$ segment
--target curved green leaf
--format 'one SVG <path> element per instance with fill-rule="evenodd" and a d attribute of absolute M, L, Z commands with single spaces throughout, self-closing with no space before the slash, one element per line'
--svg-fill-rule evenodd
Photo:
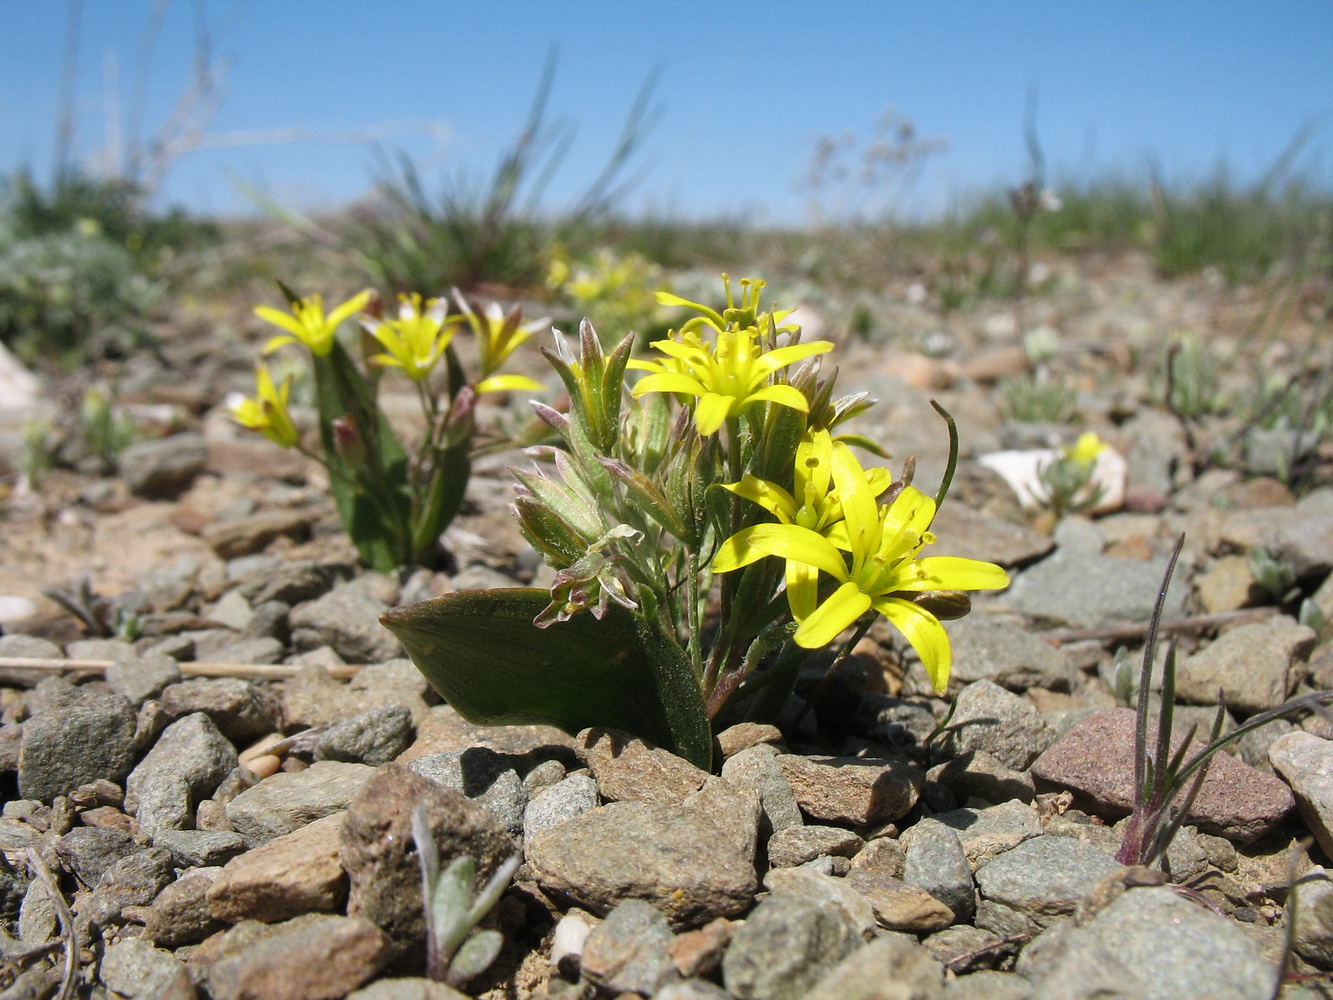
<path fill-rule="evenodd" d="M 524 588 L 460 592 L 386 611 L 379 620 L 401 640 L 415 664 L 434 687 L 465 719 L 478 724 L 549 724 L 571 733 L 593 726 L 615 727 L 646 739 L 705 769 L 711 769 L 712 735 L 698 683 L 680 647 L 653 622 L 612 603 L 601 622 L 585 612 L 541 630 L 532 621 L 551 601 L 548 591 Z"/>

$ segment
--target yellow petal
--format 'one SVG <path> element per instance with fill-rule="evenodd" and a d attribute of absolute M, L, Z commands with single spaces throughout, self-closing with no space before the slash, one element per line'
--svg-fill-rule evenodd
<path fill-rule="evenodd" d="M 812 530 L 795 525 L 766 523 L 743 529 L 722 544 L 714 561 L 714 572 L 725 572 L 753 562 L 766 554 L 803 563 L 824 571 L 840 580 L 846 580 L 848 575 L 842 555 L 827 539 Z M 733 552 L 745 560 L 729 564 Z"/>
<path fill-rule="evenodd" d="M 636 397 L 651 392 L 683 393 L 700 397 L 708 390 L 699 381 L 681 373 L 669 372 L 660 372 L 643 377 L 632 388 L 632 395 Z"/>
<path fill-rule="evenodd" d="M 254 310 L 255 315 L 286 330 L 298 339 L 308 336 L 308 329 L 293 316 L 267 306 L 257 306 Z"/>
<path fill-rule="evenodd" d="M 790 345 L 767 352 L 757 359 L 756 364 L 762 368 L 766 374 L 811 356 L 831 351 L 835 345 L 827 341 L 815 341 L 808 343 Z"/>
<path fill-rule="evenodd" d="M 297 337 L 288 335 L 278 335 L 267 341 L 261 353 L 267 355 L 282 346 L 289 343 L 298 343 Z"/>
<path fill-rule="evenodd" d="M 881 534 L 879 513 L 874 497 L 867 484 L 865 472 L 849 447 L 839 442 L 833 445 L 831 458 L 832 474 L 847 525 L 847 530 L 851 551 L 863 553 L 874 552 L 878 547 Z"/>
<path fill-rule="evenodd" d="M 333 331 L 348 317 L 363 310 L 369 301 L 371 293 L 367 290 L 359 293 L 337 307 L 328 316 L 326 322 L 328 328 Z"/>
<path fill-rule="evenodd" d="M 761 401 L 770 401 L 803 412 L 808 412 L 808 403 L 804 395 L 795 387 L 788 385 L 776 385 L 762 388 L 750 393 L 745 399 L 746 404 Z"/>
<path fill-rule="evenodd" d="M 747 474 L 739 483 L 719 485 L 735 494 L 753 502 L 779 517 L 783 522 L 789 522 L 794 518 L 797 506 L 793 497 L 778 485 Z"/>
<path fill-rule="evenodd" d="M 525 391 L 540 391 L 544 389 L 544 385 L 536 380 L 526 376 L 510 374 L 512 375 L 497 375 L 484 379 L 477 384 L 476 392 L 480 394 L 489 392 L 506 390 Z"/>
<path fill-rule="evenodd" d="M 704 436 L 712 435 L 720 428 L 730 414 L 736 401 L 734 397 L 706 391 L 700 398 L 695 411 L 695 421 L 698 432 Z"/>
<path fill-rule="evenodd" d="M 802 622 L 816 610 L 818 599 L 818 570 L 805 564 L 790 560 L 785 564 L 785 573 L 788 602 L 793 618 L 798 622 Z"/>
<path fill-rule="evenodd" d="M 988 562 L 959 557 L 935 556 L 921 559 L 902 567 L 904 579 L 895 589 L 911 591 L 948 590 L 982 590 L 1001 589 L 1009 585 L 1009 579 L 1003 568 Z"/>
<path fill-rule="evenodd" d="M 941 694 L 946 690 L 951 667 L 951 649 L 947 633 L 934 616 L 914 603 L 898 598 L 880 598 L 874 602 L 874 607 L 902 632 L 919 656 L 936 692 Z"/>
<path fill-rule="evenodd" d="M 845 629 L 853 624 L 871 605 L 871 598 L 860 590 L 854 583 L 848 582 L 841 586 L 803 621 L 793 637 L 796 644 L 805 648 L 820 648 L 826 645 Z"/>

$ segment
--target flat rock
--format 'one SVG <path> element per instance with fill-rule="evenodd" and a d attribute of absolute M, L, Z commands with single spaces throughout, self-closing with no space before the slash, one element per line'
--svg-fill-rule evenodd
<path fill-rule="evenodd" d="M 148 653 L 115 661 L 104 672 L 109 689 L 136 707 L 151 698 L 156 698 L 167 686 L 181 681 L 179 665 L 175 660 L 162 654 Z"/>
<path fill-rule="evenodd" d="M 1085 925 L 1071 929 L 1059 939 L 1055 954 L 1047 957 L 1048 966 L 1040 971 L 1031 1000 L 1099 1000 L 1109 997 L 1130 997 L 1150 1000 L 1264 1000 L 1272 994 L 1274 970 L 1251 939 L 1236 924 L 1178 895 L 1171 887 L 1163 886 L 1127 890 Z"/>
<path fill-rule="evenodd" d="M 221 678 L 197 677 L 170 685 L 163 690 L 160 700 L 167 713 L 175 719 L 199 711 L 211 718 L 221 733 L 238 745 L 243 745 L 260 737 L 282 729 L 283 721 L 280 701 L 271 691 L 249 681 L 237 678 Z"/>
<path fill-rule="evenodd" d="M 220 866 L 245 850 L 245 839 L 233 831 L 193 830 L 164 829 L 157 832 L 153 838 L 154 846 L 162 847 L 170 852 L 180 868 Z"/>
<path fill-rule="evenodd" d="M 431 708 L 424 718 L 418 720 L 416 741 L 399 758 L 399 762 L 407 762 L 429 753 L 464 750 L 474 746 L 514 755 L 532 755 L 539 758 L 553 757 L 577 766 L 576 739 L 555 727 L 540 725 L 510 726 L 483 726 L 468 722 L 449 705 L 439 705 Z"/>
<path fill-rule="evenodd" d="M 295 648 L 303 650 L 328 645 L 349 663 L 380 663 L 402 655 L 402 646 L 393 634 L 379 624 L 378 616 L 390 606 L 369 592 L 360 579 L 338 586 L 322 596 L 294 607 L 289 617 L 292 628 L 292 641 Z"/>
<path fill-rule="evenodd" d="M 1138 559 L 1099 555 L 1092 552 L 1062 548 L 1041 562 L 1018 574 L 1000 601 L 1035 619 L 1078 628 L 1098 628 L 1118 623 L 1146 621 L 1150 616 L 1166 567 L 1166 558 Z M 1178 583 L 1169 590 L 1164 615 L 1168 619 L 1181 616 L 1186 588 Z"/>
<path fill-rule="evenodd" d="M 199 801 L 212 795 L 218 786 L 237 765 L 237 750 L 222 734 L 207 714 L 193 713 L 180 718 L 165 729 L 152 748 L 129 776 L 126 786 L 125 809 L 134 814 L 142 829 L 151 836 L 170 830 L 184 830 L 192 826 L 196 807 Z"/>
<path fill-rule="evenodd" d="M 77 694 L 76 700 L 39 712 L 24 723 L 22 743 L 18 759 L 18 784 L 20 797 L 48 802 L 99 778 L 120 782 L 129 774 L 135 759 L 136 717 L 128 702 L 115 694 Z"/>
<path fill-rule="evenodd" d="M 1296 731 L 1277 738 L 1269 748 L 1269 756 L 1275 770 L 1291 787 L 1302 816 L 1327 856 L 1333 856 L 1333 742 L 1302 731 Z"/>
<path fill-rule="evenodd" d="M 318 761 L 298 772 L 280 772 L 247 789 L 226 805 L 226 816 L 236 831 L 253 847 L 293 831 L 348 807 L 377 771 L 366 765 L 329 761 Z"/>
<path fill-rule="evenodd" d="M 1240 625 L 1227 631 L 1196 653 L 1180 660 L 1177 677 L 1177 695 L 1181 700 L 1204 704 L 1217 704 L 1220 689 L 1228 707 L 1247 715 L 1277 707 L 1294 691 L 1304 672 L 1302 661 L 1308 656 L 1316 641 L 1316 632 L 1286 616 L 1276 615 L 1261 622 Z"/>
<path fill-rule="evenodd" d="M 759 885 L 752 859 L 731 848 L 711 819 L 698 810 L 666 803 L 631 801 L 610 803 L 538 832 L 524 844 L 528 864 L 543 890 L 565 896 L 594 912 L 605 914 L 625 898 L 645 899 L 663 910 L 675 929 L 698 926 L 718 916 L 735 916 L 747 910 Z"/>
<path fill-rule="evenodd" d="M 388 964 L 393 953 L 385 936 L 372 922 L 360 917 L 328 916 L 316 921 L 305 921 L 299 926 L 272 934 L 216 961 L 207 972 L 208 991 L 213 1000 L 321 1000 L 342 997 L 368 981 Z"/>
<path fill-rule="evenodd" d="M 277 538 L 284 537 L 303 542 L 309 537 L 311 525 L 320 517 L 317 510 L 274 509 L 261 511 L 247 516 L 212 522 L 204 527 L 201 534 L 204 540 L 222 559 L 232 559 L 262 551 Z"/>
<path fill-rule="evenodd" d="M 935 760 L 946 760 L 971 751 L 984 751 L 1009 769 L 1024 770 L 1054 741 L 1055 735 L 1048 722 L 1029 701 L 1010 692 L 989 680 L 980 680 L 966 686 L 956 698 L 953 716 L 941 735 L 933 755 Z"/>
<path fill-rule="evenodd" d="M 412 744 L 413 736 L 412 712 L 401 703 L 376 707 L 333 725 L 319 736 L 315 746 L 314 757 L 318 759 L 363 763 L 375 766 L 392 761 Z"/>
<path fill-rule="evenodd" d="M 1064 837 L 1042 836 L 1024 842 L 981 866 L 976 872 L 976 882 L 986 898 L 1023 912 L 1047 915 L 1072 913 L 1077 903 L 1105 877 L 1121 869 L 1121 865 L 1110 856 L 1080 841 Z"/>
<path fill-rule="evenodd" d="M 805 996 L 805 1000 L 941 1000 L 945 996 L 944 969 L 921 945 L 902 935 L 886 935 L 856 949 L 827 971 Z"/>
<path fill-rule="evenodd" d="M 789 893 L 778 893 L 760 903 L 736 932 L 722 962 L 723 984 L 732 995 L 760 1000 L 802 1000 L 823 975 L 860 944 L 860 938 L 837 910 Z"/>
<path fill-rule="evenodd" d="M 1048 554 L 1054 547 L 1054 542 L 1049 535 L 1039 532 L 1027 525 L 1004 520 L 960 503 L 946 503 L 939 509 L 932 526 L 940 541 L 929 550 L 931 555 L 948 555 L 985 560 L 1008 568 L 1026 565 Z"/>
<path fill-rule="evenodd" d="M 1035 783 L 1028 773 L 1009 768 L 984 750 L 971 750 L 963 753 L 931 769 L 927 774 L 928 780 L 935 781 L 955 792 L 963 802 L 974 797 L 994 803 L 1001 803 L 1012 800 L 1031 802 L 1035 795 Z"/>
<path fill-rule="evenodd" d="M 784 754 L 777 757 L 777 762 L 791 787 L 797 802 L 804 813 L 817 820 L 859 826 L 879 825 L 902 817 L 916 805 L 924 779 L 922 772 L 903 759 L 812 756 Z"/>
<path fill-rule="evenodd" d="M 1068 692 L 1077 673 L 1075 666 L 1064 653 L 1033 634 L 1030 630 L 984 615 L 972 615 L 945 624 L 953 652 L 949 687 L 955 693 L 974 681 L 987 679 L 1009 690 L 1021 692 L 1032 686 Z"/>
<path fill-rule="evenodd" d="M 365 712 L 384 707 L 401 706 L 409 709 L 414 727 L 426 719 L 432 712 L 425 700 L 429 685 L 410 660 L 396 659 L 383 663 L 364 666 L 346 683 L 334 680 L 323 667 L 309 666 L 282 684 L 280 690 L 286 724 L 292 728 L 329 727 L 355 718 Z M 326 649 L 339 666 L 345 661 L 335 653 Z M 437 749 L 463 749 L 459 746 Z M 444 710 L 445 706 L 437 706 L 436 711 Z"/>
<path fill-rule="evenodd" d="M 842 827 L 810 825 L 788 827 L 775 833 L 768 840 L 767 847 L 769 864 L 775 868 L 792 867 L 803 864 L 822 856 L 854 857 L 865 845 L 865 841 L 855 833 Z"/>
<path fill-rule="evenodd" d="M 577 737 L 579 757 L 592 772 L 602 797 L 610 802 L 635 800 L 679 804 L 688 796 L 701 788 L 709 774 L 676 755 L 647 743 L 638 737 L 613 729 L 595 728 L 581 731 Z"/>
<path fill-rule="evenodd" d="M 890 930 L 918 933 L 939 930 L 953 923 L 954 915 L 952 910 L 925 890 L 901 880 L 866 867 L 853 866 L 845 880 L 870 902 L 879 925 Z"/>
<path fill-rule="evenodd" d="M 198 475 L 203 471 L 208 459 L 208 445 L 202 435 L 190 431 L 163 438 L 136 442 L 123 449 L 117 458 L 117 471 L 136 495 L 151 499 L 174 499 L 187 489 Z"/>
<path fill-rule="evenodd" d="M 1128 814 L 1133 803 L 1133 753 L 1136 716 L 1132 709 L 1110 709 L 1087 715 L 1035 762 L 1030 771 L 1041 786 L 1070 789 L 1080 809 L 1111 819 Z M 1186 821 L 1207 832 L 1246 844 L 1274 828 L 1295 804 L 1291 791 L 1281 780 L 1254 769 L 1228 754 L 1217 753 Z M 1149 725 L 1149 741 L 1155 740 L 1155 725 Z M 1195 752 L 1203 747 L 1196 740 Z"/>
<path fill-rule="evenodd" d="M 341 833 L 346 813 L 336 813 L 259 846 L 229 861 L 212 883 L 207 895 L 210 911 L 215 918 L 232 923 L 248 918 L 273 923 L 309 912 L 331 912 L 340 906 L 346 894 L 346 877 L 340 859 Z"/>

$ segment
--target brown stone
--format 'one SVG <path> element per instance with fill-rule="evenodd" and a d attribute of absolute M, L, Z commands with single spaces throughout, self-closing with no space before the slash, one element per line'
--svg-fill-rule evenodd
<path fill-rule="evenodd" d="M 869 901 L 880 925 L 891 930 L 918 932 L 939 930 L 950 925 L 954 919 L 954 913 L 950 908 L 919 887 L 868 869 L 853 867 L 845 880 Z"/>
<path fill-rule="evenodd" d="M 400 762 L 380 767 L 350 805 L 342 832 L 341 858 L 349 880 L 348 914 L 367 918 L 386 932 L 396 955 L 422 950 L 425 932 L 422 913 L 420 868 L 412 830 L 412 812 L 422 805 L 443 863 L 465 854 L 475 859 L 477 872 L 474 889 L 479 889 L 501 864 L 516 852 L 515 844 L 498 819 L 460 793 L 414 773 Z"/>
<path fill-rule="evenodd" d="M 521 755 L 539 750 L 572 763 L 575 759 L 576 740 L 556 727 L 541 725 L 483 726 L 468 722 L 449 705 L 437 705 L 424 718 L 417 720 L 417 737 L 415 742 L 397 758 L 397 762 L 407 762 L 429 754 L 467 749 L 474 746 L 481 746 L 502 753 Z M 552 747 L 567 749 L 568 753 L 548 753 Z"/>
<path fill-rule="evenodd" d="M 682 933 L 676 936 L 669 949 L 670 957 L 678 972 L 685 977 L 708 976 L 719 967 L 736 925 L 733 921 L 719 917 L 699 929 Z"/>
<path fill-rule="evenodd" d="M 783 739 L 781 731 L 776 726 L 750 722 L 735 724 L 722 731 L 716 738 L 721 758 L 727 759 L 746 749 L 763 744 L 781 744 Z"/>
<path fill-rule="evenodd" d="M 372 978 L 388 964 L 392 953 L 387 937 L 371 921 L 358 917 L 330 917 L 268 937 L 222 958 L 212 965 L 207 975 L 209 994 L 216 1000 L 338 1000 Z"/>
<path fill-rule="evenodd" d="M 338 908 L 346 894 L 346 876 L 340 860 L 341 832 L 346 813 L 336 813 L 283 836 L 278 837 L 231 860 L 218 875 L 208 893 L 209 908 L 215 917 L 230 922 L 249 918 L 271 923 L 309 912 L 331 912 Z"/>
<path fill-rule="evenodd" d="M 894 758 L 822 757 L 785 754 L 776 759 L 788 781 L 803 812 L 819 821 L 859 826 L 877 825 L 900 818 L 915 806 L 923 783 L 923 773 L 905 760 Z"/>
<path fill-rule="evenodd" d="M 708 777 L 708 773 L 675 755 L 619 730 L 595 728 L 579 732 L 578 738 L 578 755 L 594 774 L 601 796 L 608 801 L 646 801 L 679 804 L 688 796 L 700 789 Z"/>
<path fill-rule="evenodd" d="M 1036 760 L 1030 770 L 1040 790 L 1069 789 L 1074 795 L 1077 807 L 1108 819 L 1128 814 L 1133 803 L 1135 712 L 1130 709 L 1113 709 L 1096 712 L 1081 720 Z M 1295 805 L 1291 789 L 1279 779 L 1254 769 L 1224 752 L 1216 754 L 1186 821 L 1205 831 L 1245 844 L 1272 830 Z M 1155 719 L 1149 722 L 1150 747 L 1156 736 Z M 1184 734 L 1176 732 L 1172 747 L 1173 754 Z M 1187 759 L 1203 748 L 1196 740 Z"/>
<path fill-rule="evenodd" d="M 316 511 L 304 510 L 275 510 L 263 511 L 246 517 L 212 523 L 202 527 L 200 534 L 220 557 L 229 559 L 260 552 L 277 538 L 286 536 L 301 542 L 308 537 L 311 524 L 319 518 Z"/>

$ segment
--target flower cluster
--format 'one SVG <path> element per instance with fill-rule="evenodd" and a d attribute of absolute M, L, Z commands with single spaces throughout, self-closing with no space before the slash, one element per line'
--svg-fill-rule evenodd
<path fill-rule="evenodd" d="M 335 501 L 346 530 L 366 563 L 387 572 L 403 564 L 433 565 L 439 558 L 439 537 L 459 508 L 469 474 L 474 434 L 473 411 L 478 394 L 508 390 L 541 390 L 541 384 L 532 378 L 498 371 L 518 346 L 550 324 L 545 319 L 525 324 L 517 307 L 506 313 L 494 302 L 481 309 L 454 289 L 459 312 L 450 314 L 444 298 L 424 299 L 417 293 L 400 295 L 396 315 L 385 319 L 371 291 L 361 292 L 326 313 L 321 295 L 299 297 L 282 286 L 290 313 L 259 305 L 254 314 L 285 331 L 266 342 L 264 355 L 294 343 L 308 349 L 315 387 L 322 453 L 306 452 L 327 466 Z M 277 386 L 267 365 L 257 366 L 255 395 L 232 404 L 232 419 L 284 447 L 305 450 L 289 409 L 290 375 Z M 398 370 L 418 389 L 426 427 L 412 457 L 378 406 L 375 368 Z M 479 375 L 469 381 L 453 349 L 457 333 L 466 329 L 475 336 Z M 340 325 L 356 316 L 366 336 L 363 368 L 336 336 Z M 437 391 L 429 385 L 444 360 L 447 373 Z"/>
<path fill-rule="evenodd" d="M 547 354 L 571 392 L 568 414 L 541 407 L 538 412 L 564 440 L 565 448 L 533 453 L 554 462 L 554 477 L 543 471 L 520 472 L 515 512 L 526 537 L 558 571 L 550 605 L 538 620 L 543 627 L 567 620 L 586 608 L 605 616 L 609 599 L 659 622 L 663 632 L 677 638 L 714 712 L 719 710 L 778 643 L 809 651 L 830 644 L 846 629 L 883 614 L 915 647 L 935 688 L 944 691 L 950 667 L 949 643 L 935 610 L 950 603 L 940 593 L 1003 588 L 1009 579 L 997 565 L 956 557 L 917 557 L 929 543 L 937 501 L 880 467 L 863 468 L 850 447 L 866 440 L 837 433 L 839 425 L 871 404 L 861 396 L 833 399 L 834 376 L 821 377 L 817 359 L 834 348 L 827 340 L 803 343 L 786 310 L 765 311 L 760 304 L 763 282 L 744 280 L 739 303 L 726 282 L 726 305 L 721 311 L 660 292 L 662 305 L 690 308 L 695 315 L 652 346 L 657 358 L 630 359 L 631 337 L 606 355 L 586 322 L 577 357 L 565 346 Z M 714 605 L 720 616 L 711 648 L 704 648 L 705 619 Z M 629 387 L 630 407 L 622 412 L 622 379 L 626 370 L 646 373 Z M 709 603 L 716 575 L 716 605 Z"/>

